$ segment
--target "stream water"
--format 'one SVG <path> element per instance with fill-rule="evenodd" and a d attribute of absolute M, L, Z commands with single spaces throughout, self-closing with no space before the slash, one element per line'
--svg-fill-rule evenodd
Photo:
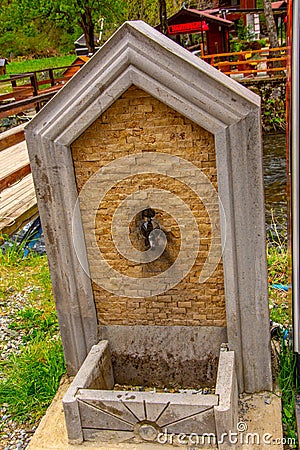
<path fill-rule="evenodd" d="M 272 215 L 279 225 L 285 225 L 287 218 L 286 176 L 286 139 L 285 134 L 266 134 L 263 139 L 264 161 L 264 174 L 265 196 L 265 204 L 266 222 L 267 230 L 271 225 L 273 220 Z"/>

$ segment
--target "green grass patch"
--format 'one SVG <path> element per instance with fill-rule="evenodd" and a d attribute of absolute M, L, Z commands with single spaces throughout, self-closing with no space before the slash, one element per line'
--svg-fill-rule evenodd
<path fill-rule="evenodd" d="M 5 252 L 0 252 L 0 266 L 2 267 L 2 271 L 3 270 L 7 268 L 17 266 L 21 261 L 22 263 L 24 248 L 27 242 L 23 241 L 20 245 L 16 240 L 9 240 L 9 236 L 1 236 L 1 241 L 6 241 L 7 239 L 7 245 L 5 245 Z"/>
<path fill-rule="evenodd" d="M 13 354 L 8 360 L 1 363 L 1 370 L 5 378 L 0 381 L 0 403 L 7 405 L 7 409 L 15 421 L 19 422 L 34 423 L 43 415 L 51 402 L 58 388 L 61 377 L 65 371 L 64 364 L 61 341 L 58 337 L 50 339 L 45 337 L 43 331 L 37 336 L 31 340 L 29 344 L 24 347 L 19 355 Z"/>
<path fill-rule="evenodd" d="M 76 55 L 67 55 L 63 56 L 58 56 L 49 58 L 33 59 L 28 59 L 20 58 L 11 62 L 7 65 L 6 75 L 1 75 L 0 80 L 8 79 L 10 75 L 15 74 L 21 74 L 41 70 L 45 70 L 51 68 L 55 68 L 68 66 L 72 64 L 76 59 Z M 0 82 L 0 95 L 10 93 L 12 92 L 12 87 L 10 81 L 6 82 Z M 38 73 L 37 76 L 38 80 L 49 79 L 49 74 L 47 71 L 42 73 Z M 29 77 L 22 79 L 17 82 L 18 86 L 25 84 L 30 83 Z M 61 69 L 63 70 L 54 71 L 54 77 L 61 77 L 65 69 Z M 40 84 L 40 88 L 50 87 L 50 85 L 46 83 L 44 86 Z"/>
<path fill-rule="evenodd" d="M 268 270 L 269 294 L 270 316 L 271 320 L 288 328 L 291 326 L 291 306 L 290 299 L 286 291 L 272 288 L 272 285 L 288 285 L 289 282 L 288 277 L 288 254 L 287 247 L 282 245 L 274 245 L 274 241 L 272 245 L 268 244 L 267 250 Z"/>
<path fill-rule="evenodd" d="M 3 78 L 9 77 L 10 74 L 19 74 L 33 71 L 59 67 L 66 66 L 70 65 L 76 59 L 76 55 L 57 56 L 56 57 L 35 59 L 29 59 L 21 58 L 11 61 L 6 67 L 6 75 L 0 77 L 0 79 Z"/>
<path fill-rule="evenodd" d="M 1 300 L 0 315 L 10 314 L 8 303 L 14 304 L 14 298 L 22 298 L 21 307 L 18 311 L 11 314 L 9 329 L 22 336 L 22 341 L 19 352 L 14 352 L 0 363 L 0 403 L 6 405 L 7 411 L 15 421 L 23 423 L 33 423 L 43 415 L 57 391 L 61 377 L 65 372 L 65 366 L 62 346 L 52 292 L 47 257 L 31 254 L 27 258 L 23 259 L 23 250 L 14 245 L 4 254 L 0 255 L 1 272 L 0 293 Z"/>
<path fill-rule="evenodd" d="M 282 329 L 278 331 L 277 339 L 272 343 L 272 347 L 278 366 L 276 374 L 281 395 L 282 405 L 282 416 L 284 437 L 290 440 L 295 440 L 295 446 L 289 448 L 298 448 L 297 432 L 295 412 L 295 393 L 299 387 L 296 384 L 295 374 L 296 358 L 292 346 L 291 340 L 285 336 L 285 330 L 290 330 L 292 325 L 291 310 L 291 301 L 290 294 L 280 289 L 275 289 L 271 287 L 273 284 L 288 285 L 289 281 L 289 257 L 287 245 L 287 239 L 286 224 L 278 223 L 273 219 L 272 226 L 268 234 L 267 247 L 268 274 L 269 290 L 270 317 L 272 321 L 282 325 Z"/>
<path fill-rule="evenodd" d="M 292 439 L 296 442 L 294 448 L 299 448 L 298 445 L 297 430 L 295 412 L 295 393 L 297 389 L 297 386 L 295 382 L 295 376 L 296 358 L 292 348 L 284 342 L 283 337 L 281 341 L 279 360 L 280 362 L 279 366 L 280 368 L 278 377 L 279 387 L 281 392 L 282 406 L 282 413 L 283 431 L 286 438 Z"/>

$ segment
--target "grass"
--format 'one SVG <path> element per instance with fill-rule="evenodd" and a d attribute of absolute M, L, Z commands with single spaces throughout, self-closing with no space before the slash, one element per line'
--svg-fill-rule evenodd
<path fill-rule="evenodd" d="M 37 59 L 28 59 L 20 58 L 11 62 L 7 65 L 7 71 L 6 75 L 1 75 L 0 80 L 8 79 L 11 74 L 20 74 L 33 71 L 59 67 L 69 66 L 76 58 L 76 54 L 72 55 L 69 55 Z M 5 131 L 24 122 L 22 115 L 12 115 L 14 116 L 9 116 L 0 120 L 0 132 Z M 6 82 L 0 82 L 0 95 L 4 94 L 8 94 L 12 92 L 12 86 L 10 81 Z M 37 77 L 39 81 L 49 79 L 49 73 L 47 72 L 37 73 Z M 18 86 L 25 84 L 30 84 L 30 78 L 26 77 L 17 82 Z M 62 76 L 65 69 L 54 70 L 54 77 L 57 78 Z M 39 86 L 43 89 L 51 85 L 47 83 Z"/>
<path fill-rule="evenodd" d="M 21 58 L 11 61 L 6 67 L 6 75 L 0 77 L 0 79 L 7 78 L 11 74 L 18 74 L 23 73 L 55 67 L 68 66 L 76 59 L 76 54 L 72 55 L 68 55 L 48 58 L 34 59 L 27 59 Z"/>
<path fill-rule="evenodd" d="M 23 250 L 14 244 L 5 254 L 0 254 L 1 275 L 0 282 L 0 314 L 4 315 L 9 314 L 9 302 L 14 303 L 14 298 L 23 299 L 22 307 L 16 311 L 13 311 L 9 327 L 12 333 L 22 336 L 22 341 L 18 351 L 12 353 L 0 363 L 0 404 L 5 404 L 7 412 L 16 422 L 30 424 L 35 423 L 45 412 L 57 390 L 62 376 L 65 372 L 65 366 L 62 347 L 54 304 L 47 260 L 46 256 L 31 254 L 24 260 L 23 255 Z"/>
<path fill-rule="evenodd" d="M 289 293 L 281 289 L 272 289 L 272 284 L 288 285 L 289 281 L 289 258 L 287 244 L 286 225 L 277 223 L 274 219 L 268 236 L 267 249 L 269 287 L 270 316 L 271 320 L 279 325 L 276 338 L 272 340 L 272 347 L 277 363 L 277 378 L 282 400 L 282 419 L 284 436 L 292 442 L 294 439 L 295 445 L 289 448 L 298 448 L 296 421 L 295 412 L 295 393 L 298 388 L 295 379 L 295 374 L 296 358 L 293 351 L 291 339 L 289 337 L 291 334 L 286 335 L 287 331 L 291 330 L 292 321 L 291 316 L 291 303 Z"/>
<path fill-rule="evenodd" d="M 281 324 L 287 328 L 291 325 L 291 303 L 288 295 L 285 291 L 271 288 L 272 285 L 288 285 L 289 281 L 289 264 L 287 244 L 287 237 L 286 224 L 280 224 L 272 216 L 272 224 L 268 232 L 267 243 L 268 278 L 270 289 L 269 288 L 270 311 L 271 320 L 280 324 Z"/>
<path fill-rule="evenodd" d="M 1 368 L 4 372 L 5 379 L 0 382 L 0 402 L 7 405 L 7 409 L 13 420 L 22 423 L 34 423 L 43 415 L 50 404 L 58 388 L 60 379 L 64 371 L 64 363 L 60 339 L 44 340 L 43 335 L 43 331 L 24 347 L 20 355 L 12 354 L 8 361 L 4 361 Z"/>
<path fill-rule="evenodd" d="M 76 58 L 76 54 L 73 55 L 69 55 L 53 57 L 49 58 L 33 59 L 28 59 L 20 58 L 9 63 L 6 67 L 6 75 L 1 75 L 0 80 L 7 79 L 12 74 L 20 74 L 34 71 L 67 66 L 71 65 Z M 6 94 L 12 92 L 11 82 L 6 83 L 2 82 L 0 85 L 0 94 Z M 22 81 L 18 81 L 18 85 L 29 82 L 28 77 Z M 55 76 L 59 76 L 61 75 L 59 71 L 55 72 Z M 44 75 L 39 74 L 38 78 L 40 79 Z M 46 75 L 48 79 L 48 74 L 46 74 Z"/>

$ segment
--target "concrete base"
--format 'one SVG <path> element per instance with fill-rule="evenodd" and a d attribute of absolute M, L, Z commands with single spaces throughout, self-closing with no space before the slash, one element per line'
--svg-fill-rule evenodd
<path fill-rule="evenodd" d="M 29 444 L 26 450 L 91 450 L 96 448 L 100 450 L 118 449 L 131 450 L 143 450 L 164 449 L 169 450 L 174 449 L 174 445 L 172 446 L 167 444 L 141 443 L 136 444 L 124 441 L 124 435 L 121 433 L 103 432 L 95 442 L 85 442 L 80 445 L 72 445 L 68 443 L 67 433 L 62 403 L 62 399 L 70 385 L 71 380 L 64 379 L 59 389 L 57 394 Z M 279 397 L 268 392 L 259 394 L 245 395 L 239 400 L 239 417 L 238 421 L 241 431 L 238 438 L 243 434 L 243 444 L 233 444 L 231 448 L 242 450 L 257 450 L 275 448 L 279 450 L 284 447 L 271 440 L 276 439 L 282 440 L 281 407 L 281 401 Z M 260 444 L 253 443 L 251 437 L 254 433 L 260 437 Z M 200 446 L 192 445 L 193 448 L 211 449 L 217 446 Z M 271 443 L 262 442 L 263 437 L 270 434 Z M 178 445 L 179 448 L 191 449 L 191 445 Z M 248 429 L 243 433 L 242 427 Z M 248 434 L 248 445 L 246 440 Z"/>

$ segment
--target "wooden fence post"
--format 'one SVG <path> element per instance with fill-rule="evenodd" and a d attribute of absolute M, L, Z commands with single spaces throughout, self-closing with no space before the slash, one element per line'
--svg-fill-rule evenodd
<path fill-rule="evenodd" d="M 37 77 L 35 72 L 34 72 L 30 75 L 30 79 L 33 90 L 33 96 L 37 96 L 38 94 L 38 84 Z M 41 108 L 41 106 L 39 102 L 37 102 L 36 107 L 36 112 L 38 112 Z"/>
<path fill-rule="evenodd" d="M 51 81 L 51 86 L 54 86 L 55 84 L 53 69 L 51 67 L 49 70 L 49 77 Z"/>

